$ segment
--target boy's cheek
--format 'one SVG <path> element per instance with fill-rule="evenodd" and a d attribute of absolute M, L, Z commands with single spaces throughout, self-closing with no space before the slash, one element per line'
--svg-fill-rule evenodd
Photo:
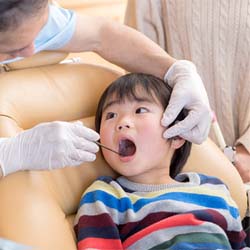
<path fill-rule="evenodd" d="M 104 144 L 108 146 L 113 146 L 111 145 L 110 144 L 110 138 L 109 134 L 105 133 L 101 133 L 103 134 L 100 134 L 100 138 L 102 139 L 100 139 L 102 144 Z"/>
<path fill-rule="evenodd" d="M 166 129 L 162 126 L 158 124 L 146 124 L 145 122 L 145 124 L 141 126 L 140 131 L 143 135 L 149 137 L 147 136 L 152 136 L 154 138 L 161 138 L 163 133 L 165 130 Z"/>
<path fill-rule="evenodd" d="M 101 126 L 100 131 L 100 135 L 101 141 L 102 143 L 107 142 L 111 139 L 108 138 L 111 138 L 111 128 L 110 128 L 107 126 Z"/>

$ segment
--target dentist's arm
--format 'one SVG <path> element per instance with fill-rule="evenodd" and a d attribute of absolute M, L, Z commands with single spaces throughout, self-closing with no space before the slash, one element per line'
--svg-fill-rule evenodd
<path fill-rule="evenodd" d="M 107 19 L 94 17 L 78 16 L 77 21 L 76 29 L 72 39 L 62 50 L 75 52 L 88 51 L 94 51 L 107 60 L 122 67 L 128 71 L 133 72 L 141 72 L 151 74 L 163 79 L 167 80 L 174 89 L 171 98 L 170 103 L 165 112 L 162 123 L 164 126 L 168 126 L 178 114 L 183 107 L 187 108 L 190 112 L 186 119 L 165 132 L 164 136 L 167 138 L 178 135 L 195 143 L 201 143 L 207 138 L 211 122 L 211 114 L 207 95 L 201 79 L 197 72 L 195 67 L 191 62 L 182 60 L 178 61 L 169 55 L 155 43 L 141 33 L 129 27 Z"/>
<path fill-rule="evenodd" d="M 19 133 L 17 136 L 9 138 L 0 138 L 0 163 L 2 175 L 5 176 L 14 172 L 25 170 L 43 170 L 61 168 L 67 166 L 76 166 L 87 161 L 94 161 L 96 157 L 95 153 L 98 151 L 98 146 L 93 142 L 99 140 L 99 135 L 94 131 L 83 126 L 81 122 L 70 123 L 66 122 L 52 122 L 48 123 L 43 123 L 23 132 Z"/>
<path fill-rule="evenodd" d="M 78 15 L 77 18 L 76 28 L 72 39 L 62 48 L 59 50 L 74 52 L 91 51 L 95 52 L 105 59 L 112 63 L 116 64 L 130 72 L 140 72 L 152 74 L 162 79 L 167 70 L 176 60 L 170 56 L 159 46 L 144 35 L 136 30 L 124 25 L 106 18 L 89 16 Z"/>

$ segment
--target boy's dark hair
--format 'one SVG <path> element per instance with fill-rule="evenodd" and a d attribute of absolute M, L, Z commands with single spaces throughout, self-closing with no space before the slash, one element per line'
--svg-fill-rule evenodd
<path fill-rule="evenodd" d="M 95 123 L 96 131 L 100 133 L 100 128 L 102 115 L 104 106 L 107 98 L 113 95 L 122 102 L 126 99 L 133 100 L 139 100 L 138 91 L 136 91 L 137 87 L 140 87 L 154 99 L 156 98 L 161 103 L 164 110 L 168 105 L 172 89 L 169 85 L 162 80 L 152 75 L 140 73 L 131 73 L 123 76 L 112 82 L 110 86 L 105 90 L 100 99 L 97 109 L 95 119 Z M 172 158 L 170 166 L 170 175 L 173 179 L 178 173 L 180 173 L 189 156 L 191 148 L 191 142 L 186 141 L 183 146 L 176 150 Z M 187 115 L 187 110 L 183 109 L 177 117 L 175 121 L 179 121 L 184 119 Z M 170 126 L 174 124 L 174 121 Z"/>
<path fill-rule="evenodd" d="M 13 30 L 18 27 L 22 21 L 26 18 L 30 16 L 35 16 L 39 14 L 41 10 L 47 6 L 48 2 L 48 0 L 7 0 L 9 1 L 4 0 L 0 0 L 0 32 L 4 32 L 9 30 Z M 31 23 L 27 23 L 27 25 L 32 25 Z"/>

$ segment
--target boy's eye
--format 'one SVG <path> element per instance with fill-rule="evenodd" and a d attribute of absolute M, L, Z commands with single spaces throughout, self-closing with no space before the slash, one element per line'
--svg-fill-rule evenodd
<path fill-rule="evenodd" d="M 108 112 L 106 115 L 106 120 L 111 119 L 117 116 L 116 115 L 116 114 L 112 112 Z"/>
<path fill-rule="evenodd" d="M 136 109 L 136 113 L 139 114 L 148 112 L 148 109 L 143 107 L 138 108 Z"/>

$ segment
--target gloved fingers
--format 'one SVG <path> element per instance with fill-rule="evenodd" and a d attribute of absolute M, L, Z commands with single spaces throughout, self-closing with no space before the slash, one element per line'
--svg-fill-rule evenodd
<path fill-rule="evenodd" d="M 194 127 L 189 131 L 185 133 L 181 134 L 180 133 L 180 137 L 184 138 L 184 139 L 192 142 L 198 144 L 200 144 L 207 138 L 210 128 L 211 127 L 206 125 L 210 123 L 202 123 Z"/>
<path fill-rule="evenodd" d="M 71 153 L 69 156 L 70 161 L 73 162 L 77 162 L 79 163 L 80 161 L 80 164 L 84 162 L 91 162 L 95 160 L 96 158 L 96 154 L 89 152 L 77 149 L 72 152 Z"/>
<path fill-rule="evenodd" d="M 84 126 L 81 121 L 77 121 L 77 122 L 72 123 L 72 128 L 71 128 L 73 133 L 79 137 L 84 138 L 91 141 L 95 141 L 99 140 L 100 137 L 98 133 L 95 131 L 89 128 Z"/>
<path fill-rule="evenodd" d="M 207 138 L 210 128 L 212 116 L 208 116 L 203 113 L 205 112 L 197 112 L 191 111 L 187 117 L 182 121 L 178 122 L 178 123 L 164 132 L 163 137 L 167 139 L 167 138 L 171 138 L 177 135 L 187 140 L 197 144 L 200 144 Z"/>
<path fill-rule="evenodd" d="M 95 143 L 91 141 L 89 141 L 83 138 L 78 137 L 76 141 L 75 139 L 73 142 L 73 146 L 77 149 L 84 151 L 87 151 L 93 153 L 97 153 L 99 150 L 99 146 Z"/>
<path fill-rule="evenodd" d="M 212 113 L 209 113 L 211 114 L 207 116 L 207 115 L 203 117 L 204 118 L 200 120 L 199 124 L 198 124 L 192 128 L 189 132 L 181 134 L 180 136 L 185 139 L 192 142 L 197 144 L 201 144 L 208 136 L 210 130 L 212 118 Z"/>
<path fill-rule="evenodd" d="M 68 167 L 75 167 L 80 165 L 84 162 L 81 161 L 77 161 L 77 160 L 70 159 L 70 164 L 69 162 Z"/>
<path fill-rule="evenodd" d="M 161 121 L 162 126 L 168 127 L 176 118 L 181 111 L 184 107 L 185 105 L 184 98 L 180 98 L 174 97 L 172 93 L 170 101 L 165 110 L 162 118 Z"/>
<path fill-rule="evenodd" d="M 203 113 L 200 112 L 195 110 L 193 110 L 189 112 L 187 117 L 184 120 L 180 121 L 166 130 L 163 135 L 163 137 L 167 139 L 170 138 L 177 136 L 180 136 L 181 134 L 185 134 L 192 130 L 202 119 Z"/>
<path fill-rule="evenodd" d="M 73 124 L 81 125 L 84 126 L 84 123 L 82 121 L 78 120 L 76 121 L 74 121 Z"/>

